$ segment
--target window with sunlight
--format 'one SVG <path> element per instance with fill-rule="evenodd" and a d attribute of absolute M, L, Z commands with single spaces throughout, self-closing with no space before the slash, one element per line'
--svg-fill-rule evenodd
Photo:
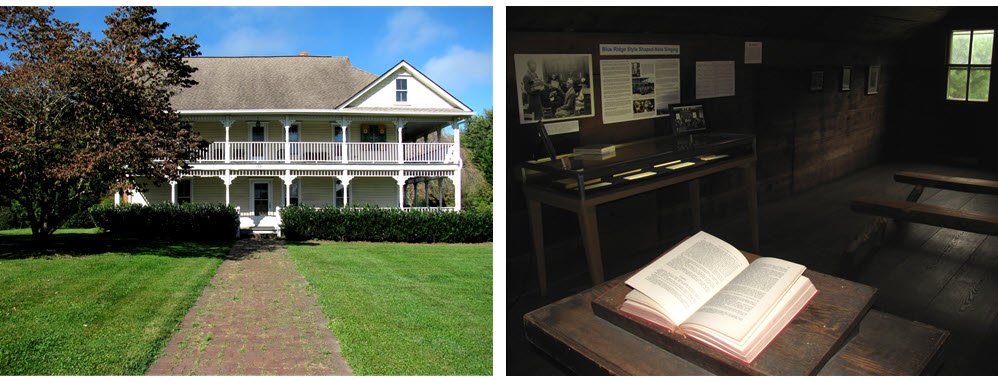
<path fill-rule="evenodd" d="M 960 30 L 952 32 L 949 56 L 947 96 L 947 100 L 970 101 L 988 101 L 994 30 Z"/>

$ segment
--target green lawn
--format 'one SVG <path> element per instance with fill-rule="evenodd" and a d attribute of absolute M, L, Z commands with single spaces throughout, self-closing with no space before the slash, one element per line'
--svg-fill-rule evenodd
<path fill-rule="evenodd" d="M 91 229 L 59 230 L 52 240 L 42 245 L 33 243 L 27 230 L 0 231 L 0 375 L 131 375 L 144 374 L 202 291 L 231 247 L 232 241 L 205 243 L 110 238 Z"/>
<path fill-rule="evenodd" d="M 492 375 L 492 245 L 339 243 L 319 242 L 289 243 L 288 247 L 289 253 L 317 296 L 323 311 L 330 320 L 329 326 L 342 345 L 344 356 L 357 375 Z"/>

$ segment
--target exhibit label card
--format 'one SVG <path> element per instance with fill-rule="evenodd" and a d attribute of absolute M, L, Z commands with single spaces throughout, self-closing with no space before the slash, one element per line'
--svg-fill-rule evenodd
<path fill-rule="evenodd" d="M 697 99 L 731 96 L 735 96 L 735 68 L 734 61 L 698 61 L 696 64 L 696 89 L 695 93 Z"/>
<path fill-rule="evenodd" d="M 602 114 L 604 124 L 657 117 L 669 114 L 668 105 L 680 103 L 680 66 L 678 57 L 670 59 L 647 59 L 601 60 Z"/>
<path fill-rule="evenodd" d="M 745 53 L 744 64 L 762 64 L 762 42 L 753 42 L 745 41 Z"/>
<path fill-rule="evenodd" d="M 627 55 L 680 55 L 680 45 L 645 44 L 600 44 L 600 56 Z"/>

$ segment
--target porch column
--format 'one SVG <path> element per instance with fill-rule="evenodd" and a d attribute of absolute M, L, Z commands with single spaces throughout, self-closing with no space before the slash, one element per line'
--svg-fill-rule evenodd
<path fill-rule="evenodd" d="M 343 133 L 341 145 L 341 150 L 342 156 L 341 163 L 347 163 L 348 161 L 347 145 L 346 145 L 348 138 L 348 127 L 352 120 L 339 120 L 340 125 Z"/>
<path fill-rule="evenodd" d="M 460 159 L 460 147 L 461 149 L 460 140 L 460 130 L 458 124 L 459 120 L 455 119 L 456 120 L 452 120 L 451 125 L 453 129 L 454 135 L 454 143 L 456 147 L 456 151 L 458 159 Z"/>
<path fill-rule="evenodd" d="M 400 170 L 398 176 L 393 177 L 397 181 L 399 194 L 398 195 L 398 205 L 400 209 L 404 209 L 404 202 L 405 188 L 407 177 L 402 175 L 403 170 Z"/>
<path fill-rule="evenodd" d="M 117 190 L 114 194 L 114 206 L 119 206 L 120 204 L 121 197 L 121 193 L 118 191 Z"/>
<path fill-rule="evenodd" d="M 438 204 L 438 208 L 442 208 L 443 207 L 443 203 L 445 192 L 444 194 L 443 183 L 442 178 L 438 178 L 438 187 L 439 195 Z"/>
<path fill-rule="evenodd" d="M 343 188 L 344 203 L 344 207 L 350 206 L 349 199 L 348 191 L 348 187 L 351 181 L 354 176 L 348 176 L 344 175 L 339 177 L 341 181 Z"/>
<path fill-rule="evenodd" d="M 455 193 L 455 210 L 460 212 L 462 203 L 461 196 L 461 184 L 463 161 L 460 155 L 461 146 L 460 143 L 460 130 L 458 126 L 459 119 L 452 120 L 452 125 L 454 132 L 455 154 L 458 165 L 459 165 L 451 179 L 454 185 Z"/>
<path fill-rule="evenodd" d="M 398 131 L 398 140 L 397 138 L 398 144 L 397 153 L 398 163 L 401 164 L 404 162 L 403 153 L 404 155 L 403 146 L 403 129 L 407 122 L 406 120 L 399 119 L 396 124 Z"/>
<path fill-rule="evenodd" d="M 454 185 L 455 193 L 454 197 L 455 201 L 455 211 L 460 211 L 461 209 L 462 198 L 461 197 L 461 184 L 460 180 L 461 176 L 460 169 L 458 169 L 453 176 L 449 176 L 449 177 Z"/>
<path fill-rule="evenodd" d="M 284 194 L 285 198 L 285 207 L 290 206 L 290 188 L 294 180 L 295 176 L 291 176 L 290 170 L 285 170 L 285 176 L 280 177 L 284 180 L 286 189 Z"/>
<path fill-rule="evenodd" d="M 230 128 L 234 121 L 232 118 L 227 116 L 220 121 L 225 126 L 225 142 L 224 146 L 225 151 L 224 156 L 224 162 L 229 164 L 231 160 L 230 139 Z"/>
<path fill-rule="evenodd" d="M 226 169 L 224 175 L 222 179 L 225 187 L 225 203 L 228 207 L 230 204 L 230 188 L 232 181 L 232 177 L 229 169 Z"/>
<path fill-rule="evenodd" d="M 286 116 L 281 122 L 284 126 L 285 133 L 284 138 L 285 136 L 284 151 L 285 163 L 291 163 L 290 138 L 290 129 L 291 125 L 296 121 L 292 118 L 290 116 Z M 300 135 L 300 129 L 299 132 Z"/>
<path fill-rule="evenodd" d="M 177 181 L 170 180 L 169 183 L 171 187 L 171 203 L 176 204 L 177 202 L 176 189 Z"/>

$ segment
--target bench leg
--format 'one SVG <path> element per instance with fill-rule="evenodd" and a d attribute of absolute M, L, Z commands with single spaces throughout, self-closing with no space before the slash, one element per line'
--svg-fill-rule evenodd
<path fill-rule="evenodd" d="M 886 231 L 887 218 L 881 217 L 876 217 L 863 231 L 863 232 L 852 241 L 845 251 L 845 255 L 850 256 L 854 255 L 858 248 L 867 243 L 871 243 L 875 246 L 883 245 Z"/>
<path fill-rule="evenodd" d="M 916 185 L 913 189 L 908 196 L 906 200 L 910 202 L 917 202 L 918 199 L 922 193 L 924 188 L 922 185 Z"/>

